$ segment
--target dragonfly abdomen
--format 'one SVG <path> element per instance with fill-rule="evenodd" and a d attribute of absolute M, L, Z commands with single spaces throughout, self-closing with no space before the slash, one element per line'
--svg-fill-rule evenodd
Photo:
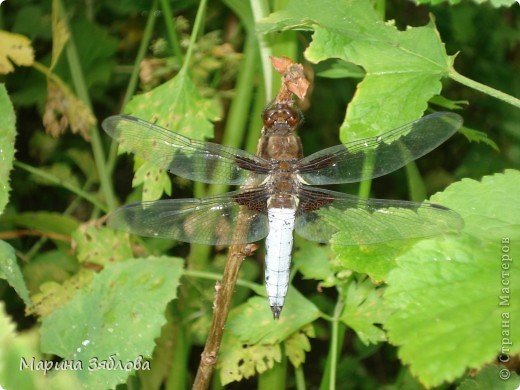
<path fill-rule="evenodd" d="M 283 307 L 288 288 L 289 280 L 291 258 L 291 254 L 293 243 L 293 235 L 296 209 L 292 208 L 281 208 L 275 207 L 268 209 L 269 232 L 266 239 L 265 278 L 268 298 L 274 318 L 277 319 Z"/>

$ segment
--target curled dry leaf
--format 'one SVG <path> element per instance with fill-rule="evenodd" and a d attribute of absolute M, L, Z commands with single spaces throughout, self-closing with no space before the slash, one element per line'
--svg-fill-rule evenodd
<path fill-rule="evenodd" d="M 34 62 L 34 53 L 30 43 L 32 42 L 23 35 L 0 31 L 0 74 L 6 74 L 15 70 L 11 62 L 20 66 L 31 66 Z"/>
<path fill-rule="evenodd" d="M 80 100 L 64 85 L 60 85 L 50 79 L 48 79 L 47 90 L 48 95 L 43 119 L 43 123 L 48 134 L 57 137 L 65 132 L 69 125 L 72 133 L 78 133 L 88 142 L 90 129 L 95 125 L 96 121 L 88 107 Z"/>
<path fill-rule="evenodd" d="M 282 74 L 282 85 L 278 94 L 275 100 L 281 103 L 291 101 L 293 93 L 300 99 L 304 100 L 310 84 L 305 76 L 303 67 L 301 64 L 295 63 L 288 57 L 271 57 L 271 61 L 276 71 Z"/>

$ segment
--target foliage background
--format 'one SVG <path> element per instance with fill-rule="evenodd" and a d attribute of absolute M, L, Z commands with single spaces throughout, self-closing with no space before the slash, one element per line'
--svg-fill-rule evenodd
<path fill-rule="evenodd" d="M 37 63 L 18 61 L 14 72 L 1 76 L 7 90 L 0 101 L 1 208 L 7 203 L 0 220 L 2 280 L 0 291 L 6 309 L 2 317 L 2 370 L 0 382 L 7 389 L 24 382 L 28 388 L 80 386 L 103 389 L 126 381 L 126 387 L 157 388 L 163 382 L 167 388 L 184 388 L 193 380 L 210 321 L 214 282 L 223 270 L 224 252 L 207 248 L 125 236 L 102 227 L 98 219 L 118 205 L 145 198 L 201 196 L 224 191 L 224 187 L 207 187 L 172 177 L 126 155 L 121 156 L 96 124 L 108 116 L 123 111 L 165 125 L 168 117 L 183 118 L 174 123 L 191 138 L 208 139 L 254 151 L 267 90 L 278 88 L 267 73 L 266 54 L 285 55 L 305 63 L 314 79 L 313 91 L 304 107 L 306 122 L 301 134 L 306 154 L 366 134 L 367 126 L 356 122 L 360 117 L 382 129 L 419 117 L 427 106 L 423 88 L 400 96 L 397 84 L 359 84 L 365 71 L 334 58 L 352 54 L 333 52 L 350 44 L 329 39 L 320 42 L 302 16 L 313 15 L 325 32 L 346 37 L 352 30 L 334 29 L 334 12 L 322 4 L 311 12 L 312 2 L 271 2 L 211 1 L 203 10 L 198 1 L 160 2 L 126 1 L 111 3 L 5 1 L 0 7 L 0 29 L 28 37 Z M 433 97 L 434 106 L 459 111 L 465 120 L 465 137 L 459 135 L 412 166 L 368 184 L 338 188 L 343 191 L 383 198 L 422 200 L 458 181 L 434 199 L 464 215 L 467 224 L 462 238 L 412 243 L 407 248 L 386 246 L 331 252 L 325 248 L 297 240 L 293 286 L 281 323 L 272 323 L 262 293 L 262 253 L 244 263 L 221 355 L 220 370 L 212 385 L 257 375 L 233 387 L 327 387 L 336 381 L 338 388 L 419 388 L 447 382 L 460 387 L 515 388 L 519 380 L 499 381 L 493 357 L 498 354 L 499 324 L 488 319 L 498 317 L 498 265 L 488 260 L 500 254 L 499 236 L 520 238 L 518 222 L 520 149 L 520 108 L 440 73 L 443 98 Z M 419 6 L 405 0 L 371 3 L 379 19 L 394 20 L 398 30 L 429 24 L 431 14 L 449 56 L 458 53 L 454 65 L 458 73 L 512 96 L 520 96 L 519 5 L 494 2 L 434 2 Z M 36 371 L 18 371 L 20 358 L 87 360 L 94 355 L 106 360 L 115 352 L 123 362 L 153 355 L 151 371 L 128 377 L 128 371 L 60 372 L 49 380 Z M 347 17 L 370 31 L 372 14 L 360 2 L 349 1 Z M 363 66 L 386 66 L 394 60 L 375 51 Z M 458 268 L 436 267 L 431 259 L 455 256 Z M 392 100 L 395 110 L 378 112 L 373 102 Z M 303 53 L 312 41 L 314 46 L 305 56 L 327 58 L 316 65 L 306 61 Z M 15 168 L 9 165 L 16 117 Z M 417 51 L 432 52 L 434 48 L 418 39 Z M 414 112 L 399 107 L 410 100 L 418 102 Z M 357 33 L 358 49 L 371 48 Z M 384 288 L 371 281 L 384 281 L 390 284 L 383 301 Z M 274 10 L 279 12 L 258 25 L 254 23 Z M 359 115 L 359 101 L 373 104 Z M 345 108 L 355 98 L 344 126 Z M 519 316 L 518 302 L 510 310 Z M 265 35 L 260 32 L 289 30 Z M 476 339 L 474 344 L 459 340 Z M 442 320 L 436 328 L 433 319 Z"/>

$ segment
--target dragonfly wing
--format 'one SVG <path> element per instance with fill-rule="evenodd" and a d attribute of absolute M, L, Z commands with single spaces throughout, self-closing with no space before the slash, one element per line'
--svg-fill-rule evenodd
<path fill-rule="evenodd" d="M 268 162 L 262 158 L 241 150 L 208 142 L 193 140 L 175 133 L 166 129 L 131 116 L 120 115 L 110 117 L 104 120 L 102 126 L 106 132 L 127 150 L 163 169 L 165 169 L 174 174 L 191 180 L 217 184 L 241 185 L 246 183 L 247 179 L 256 177 L 260 183 L 268 172 Z"/>
<path fill-rule="evenodd" d="M 241 206 L 236 200 L 237 195 L 243 197 L 244 191 L 235 191 L 226 194 L 200 199 L 171 199 L 129 204 L 118 209 L 109 215 L 107 223 L 109 227 L 143 236 L 169 239 L 187 242 L 214 245 L 226 245 L 248 243 L 257 241 L 265 237 L 268 232 L 268 223 L 267 216 L 263 213 L 253 211 L 246 206 Z M 248 191 L 248 199 L 256 198 L 260 204 L 265 199 L 263 188 L 256 191 Z"/>
<path fill-rule="evenodd" d="M 295 230 L 301 236 L 307 239 L 323 243 L 328 243 L 332 235 L 338 233 L 335 240 L 338 245 L 364 245 L 375 244 L 389 241 L 428 237 L 460 230 L 463 226 L 463 220 L 455 211 L 436 204 L 394 200 L 368 199 L 327 190 L 304 187 L 299 198 L 299 207 L 295 224 Z"/>
<path fill-rule="evenodd" d="M 462 126 L 462 119 L 458 114 L 441 112 L 426 116 L 416 121 L 390 131 L 381 135 L 339 145 L 322 150 L 302 159 L 298 163 L 298 173 L 303 182 L 310 185 L 324 185 L 355 182 L 385 175 L 428 153 L 450 138 Z"/>

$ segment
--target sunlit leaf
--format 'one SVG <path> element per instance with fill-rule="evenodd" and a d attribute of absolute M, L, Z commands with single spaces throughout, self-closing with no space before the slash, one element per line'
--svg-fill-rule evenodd
<path fill-rule="evenodd" d="M 82 269 L 80 271 L 61 283 L 58 283 L 53 281 L 44 283 L 40 286 L 40 290 L 32 296 L 34 307 L 26 309 L 26 314 L 38 314 L 38 316 L 43 317 L 47 316 L 63 306 L 73 298 L 79 291 L 90 283 L 94 275 L 94 271 Z"/>
<path fill-rule="evenodd" d="M 308 338 L 314 338 L 315 334 L 313 326 L 310 324 L 301 329 L 290 336 L 285 340 L 285 352 L 288 358 L 295 367 L 298 367 L 305 362 L 305 353 L 311 351 L 311 346 Z"/>
<path fill-rule="evenodd" d="M 0 31 L 0 74 L 6 74 L 15 70 L 11 62 L 20 66 L 29 66 L 33 64 L 34 60 L 34 53 L 29 39 L 22 35 L 4 31 Z"/>
<path fill-rule="evenodd" d="M 345 120 L 341 130 L 341 140 L 345 142 L 379 134 L 420 117 L 427 107 L 427 101 L 441 91 L 441 78 L 446 76 L 453 60 L 446 53 L 444 47 L 432 22 L 422 27 L 409 28 L 405 31 L 400 31 L 391 23 L 382 23 L 371 2 L 360 0 L 315 2 L 311 0 L 291 0 L 282 11 L 275 12 L 260 22 L 259 26 L 260 32 L 268 32 L 290 29 L 314 30 L 313 39 L 305 54 L 307 59 L 314 63 L 331 58 L 336 58 L 361 66 L 366 72 L 364 79 L 359 83 L 353 100 L 349 103 Z"/>
<path fill-rule="evenodd" d="M 72 237 L 74 240 L 74 247 L 77 248 L 77 257 L 80 262 L 104 265 L 115 262 L 128 259 L 133 257 L 129 242 L 125 233 L 104 227 L 98 228 L 84 225 L 72 233 Z"/>
<path fill-rule="evenodd" d="M 511 355 L 520 352 L 520 343 L 504 344 L 512 335 L 512 318 L 520 318 L 520 301 L 511 298 L 520 295 L 520 285 L 511 282 L 516 275 L 520 275 L 520 264 L 509 259 L 520 251 L 520 172 L 509 170 L 504 173 L 483 178 L 481 182 L 467 179 L 453 185 L 431 199 L 456 210 L 466 220 L 462 236 L 425 240 L 417 244 L 409 251 L 398 258 L 398 267 L 391 272 L 388 278 L 389 287 L 385 293 L 385 303 L 393 311 L 385 325 L 390 341 L 399 347 L 399 356 L 405 364 L 410 365 L 411 372 L 425 385 L 434 386 L 461 376 L 469 368 L 478 368 L 487 362 L 494 360 L 500 352 L 501 345 L 506 347 Z M 457 353 L 452 353 L 455 344 Z"/>
<path fill-rule="evenodd" d="M 317 319 L 320 315 L 319 311 L 313 303 L 308 300 L 294 288 L 289 288 L 285 305 L 281 313 L 279 320 L 274 320 L 266 298 L 260 297 L 254 297 L 250 299 L 244 304 L 233 310 L 230 314 L 226 328 L 236 336 L 243 342 L 249 344 L 255 344 L 259 343 L 268 344 L 274 344 L 279 343 L 298 330 Z"/>
<path fill-rule="evenodd" d="M 156 200 L 162 196 L 163 192 L 171 196 L 172 188 L 172 184 L 166 171 L 155 167 L 152 163 L 145 161 L 137 170 L 132 181 L 132 187 L 136 187 L 143 184 L 142 199 L 143 201 Z"/>
<path fill-rule="evenodd" d="M 220 370 L 220 379 L 223 386 L 235 381 L 240 381 L 264 372 L 274 366 L 275 362 L 280 362 L 282 358 L 280 344 L 259 344 L 249 345 L 242 342 L 231 333 L 225 332 L 221 347 L 219 351 L 219 358 L 217 366 Z"/>

